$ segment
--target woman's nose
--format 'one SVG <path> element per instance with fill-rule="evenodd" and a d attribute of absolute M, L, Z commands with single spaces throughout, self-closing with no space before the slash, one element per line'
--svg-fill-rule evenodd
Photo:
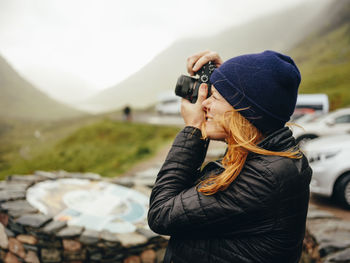
<path fill-rule="evenodd" d="M 205 99 L 202 103 L 202 109 L 204 110 L 208 110 L 209 106 L 209 98 Z"/>

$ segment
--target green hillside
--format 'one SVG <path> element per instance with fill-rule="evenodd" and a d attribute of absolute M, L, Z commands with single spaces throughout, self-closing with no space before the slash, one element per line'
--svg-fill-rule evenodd
<path fill-rule="evenodd" d="M 159 148 L 163 144 L 172 140 L 178 131 L 178 128 L 172 127 L 164 127 L 145 124 L 127 123 L 108 120 L 105 120 L 80 128 L 67 137 L 64 138 L 50 147 L 45 147 L 29 158 L 24 158 L 18 154 L 4 155 L 2 160 L 0 160 L 0 180 L 11 174 L 27 174 L 37 170 L 63 170 L 75 172 L 95 172 L 105 176 L 115 176 L 126 171 L 135 163 L 154 154 Z"/>
<path fill-rule="evenodd" d="M 329 95 L 332 110 L 341 107 L 350 106 L 350 0 L 340 0 L 334 5 L 330 6 L 329 10 L 334 11 L 323 14 L 321 23 L 323 23 L 322 29 L 311 35 L 298 45 L 289 53 L 296 61 L 301 71 L 302 77 L 302 81 L 300 89 L 300 93 L 325 93 Z"/>
<path fill-rule="evenodd" d="M 0 118 L 14 119 L 39 120 L 54 120 L 75 117 L 84 115 L 86 114 L 82 112 L 60 103 L 52 99 L 34 87 L 14 70 L 5 59 L 0 56 Z"/>

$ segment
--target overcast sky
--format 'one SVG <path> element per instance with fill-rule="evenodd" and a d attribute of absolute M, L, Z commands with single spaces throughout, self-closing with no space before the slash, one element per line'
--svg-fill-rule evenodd
<path fill-rule="evenodd" d="M 172 0 L 19 0 L 0 0 L 0 53 L 12 66 L 37 87 L 45 91 L 53 97 L 70 102 L 81 99 L 93 93 L 116 84 L 146 64 L 158 53 L 167 47 L 175 40 L 183 37 L 213 34 L 230 26 L 246 22 L 260 16 L 293 6 L 311 0 Z"/>

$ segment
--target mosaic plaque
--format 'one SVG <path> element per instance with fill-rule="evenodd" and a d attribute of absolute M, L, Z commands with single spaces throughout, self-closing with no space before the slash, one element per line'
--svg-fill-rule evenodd
<path fill-rule="evenodd" d="M 147 228 L 148 197 L 132 189 L 106 182 L 100 181 L 92 181 L 84 179 L 71 179 L 48 180 L 36 184 L 27 190 L 27 201 L 34 207 L 44 214 L 52 217 L 58 221 L 65 221 L 68 226 L 80 226 L 90 230 L 101 231 L 106 230 L 112 233 L 129 233 L 133 232 L 138 228 Z"/>

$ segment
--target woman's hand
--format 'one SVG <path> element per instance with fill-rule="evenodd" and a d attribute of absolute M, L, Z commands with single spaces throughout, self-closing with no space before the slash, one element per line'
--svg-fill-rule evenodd
<path fill-rule="evenodd" d="M 207 50 L 208 51 L 203 51 L 188 57 L 187 62 L 187 69 L 188 73 L 192 76 L 202 67 L 207 63 L 212 60 L 216 67 L 219 67 L 223 62 L 223 61 L 219 55 L 215 52 Z"/>
<path fill-rule="evenodd" d="M 199 129 L 201 129 L 202 125 L 205 121 L 205 113 L 202 106 L 202 102 L 207 98 L 208 89 L 207 85 L 203 83 L 200 87 L 199 89 L 198 96 L 197 100 L 195 104 L 193 104 L 189 101 L 185 99 L 182 99 L 181 108 L 181 113 L 184 120 L 186 126 L 190 126 L 195 127 Z"/>

